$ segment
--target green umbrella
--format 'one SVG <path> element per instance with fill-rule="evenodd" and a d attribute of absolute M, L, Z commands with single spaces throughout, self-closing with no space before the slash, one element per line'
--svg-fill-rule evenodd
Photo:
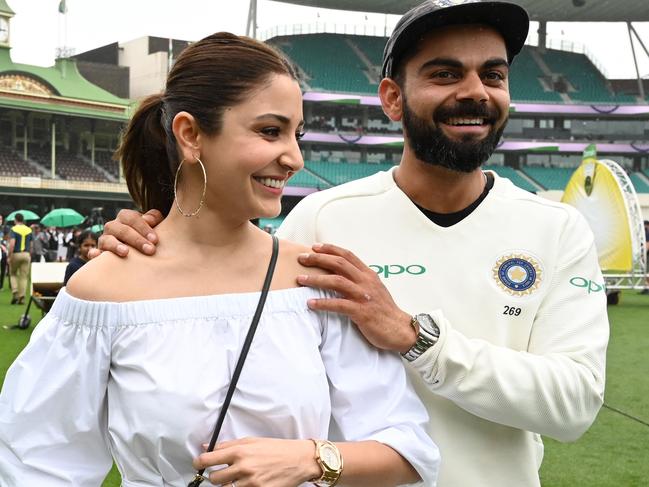
<path fill-rule="evenodd" d="M 97 224 L 90 227 L 90 231 L 96 234 L 100 234 L 104 232 L 103 231 L 104 226 L 101 224 Z"/>
<path fill-rule="evenodd" d="M 85 219 L 83 216 L 74 210 L 69 208 L 59 208 L 51 211 L 41 219 L 41 225 L 49 227 L 66 227 L 75 226 L 81 224 Z"/>
<path fill-rule="evenodd" d="M 23 216 L 25 221 L 32 221 L 39 220 L 40 218 L 37 214 L 29 210 L 16 210 L 8 215 L 6 219 L 7 222 L 14 221 L 15 219 L 15 215 L 20 212 Z"/>

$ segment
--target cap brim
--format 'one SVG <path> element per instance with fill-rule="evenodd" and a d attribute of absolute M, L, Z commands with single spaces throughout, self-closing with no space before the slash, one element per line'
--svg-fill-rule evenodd
<path fill-rule="evenodd" d="M 445 26 L 465 24 L 485 24 L 493 27 L 502 35 L 505 41 L 509 62 L 520 52 L 526 40 L 529 28 L 529 17 L 525 9 L 516 4 L 503 2 L 477 2 L 456 5 L 435 10 L 401 27 L 402 33 L 395 32 L 386 45 L 382 68 L 382 77 L 392 76 L 392 70 L 394 63 L 408 47 L 417 42 L 428 32 L 433 29 Z"/>

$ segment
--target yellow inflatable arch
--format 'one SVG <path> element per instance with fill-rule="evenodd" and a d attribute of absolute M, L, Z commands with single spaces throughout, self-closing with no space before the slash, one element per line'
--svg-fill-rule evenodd
<path fill-rule="evenodd" d="M 628 176 L 622 167 L 612 160 L 597 160 L 594 147 L 589 147 L 585 153 L 583 162 L 574 172 L 564 191 L 562 201 L 575 207 L 585 216 L 594 234 L 600 265 L 605 275 L 608 289 L 625 289 L 636 288 L 640 289 L 644 286 L 645 266 L 645 235 L 641 211 L 636 192 Z"/>

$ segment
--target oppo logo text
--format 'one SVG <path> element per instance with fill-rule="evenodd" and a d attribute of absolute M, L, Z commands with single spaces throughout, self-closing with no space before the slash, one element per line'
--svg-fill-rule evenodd
<path fill-rule="evenodd" d="M 391 276 L 403 274 L 416 275 L 420 275 L 426 273 L 426 268 L 421 265 L 417 264 L 406 265 L 394 264 L 387 264 L 383 265 L 369 265 L 369 267 L 375 271 L 378 275 L 388 279 Z"/>
<path fill-rule="evenodd" d="M 605 291 L 605 284 L 599 284 L 593 281 L 578 276 L 570 279 L 570 284 L 579 288 L 587 289 L 588 294 L 595 292 Z"/>

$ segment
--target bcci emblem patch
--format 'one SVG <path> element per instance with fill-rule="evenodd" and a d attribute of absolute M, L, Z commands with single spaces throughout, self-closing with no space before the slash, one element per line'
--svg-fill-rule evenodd
<path fill-rule="evenodd" d="M 529 256 L 518 254 L 511 254 L 500 257 L 493 268 L 493 277 L 498 285 L 505 291 L 513 296 L 520 296 L 529 295 L 539 287 L 542 273 L 540 265 L 537 261 Z"/>

